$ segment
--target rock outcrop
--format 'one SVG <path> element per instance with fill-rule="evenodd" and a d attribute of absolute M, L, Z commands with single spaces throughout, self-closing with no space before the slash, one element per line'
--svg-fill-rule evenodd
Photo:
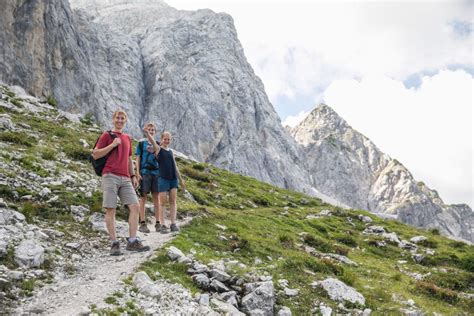
<path fill-rule="evenodd" d="M 215 13 L 210 10 L 178 11 L 161 1 L 143 0 L 113 0 L 109 1 L 71 0 L 72 9 L 66 0 L 20 2 L 8 0 L 0 16 L 3 28 L 0 37 L 4 50 L 0 58 L 0 79 L 6 83 L 20 85 L 36 96 L 54 96 L 59 102 L 59 107 L 73 112 L 92 113 L 101 124 L 109 125 L 111 112 L 119 106 L 126 109 L 129 115 L 129 132 L 136 136 L 140 136 L 140 125 L 149 120 L 157 122 L 159 131 L 168 130 L 175 136 L 173 146 L 178 150 L 198 160 L 203 161 L 280 186 L 306 192 L 310 191 L 309 181 L 298 152 L 298 147 L 281 125 L 280 120 L 268 99 L 261 81 L 255 74 L 246 59 L 231 17 L 223 13 Z"/>
<path fill-rule="evenodd" d="M 294 137 L 304 148 L 313 185 L 318 192 L 331 197 L 352 208 L 364 209 L 383 215 L 392 215 L 405 223 L 419 227 L 432 228 L 438 228 L 445 234 L 474 242 L 474 214 L 468 205 L 446 205 L 435 191 L 430 189 L 423 182 L 417 182 L 409 171 L 399 162 L 380 151 L 370 140 L 360 133 L 353 129 L 333 110 L 329 106 L 322 104 L 315 109 L 298 125 L 290 131 Z"/>

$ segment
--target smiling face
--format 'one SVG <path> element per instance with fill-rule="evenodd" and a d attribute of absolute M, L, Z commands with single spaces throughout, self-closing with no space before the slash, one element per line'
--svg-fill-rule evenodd
<path fill-rule="evenodd" d="M 125 115 L 122 113 L 118 113 L 113 117 L 113 121 L 114 127 L 116 130 L 122 130 L 125 126 L 127 119 L 126 115 Z"/>
<path fill-rule="evenodd" d="M 154 136 L 156 133 L 156 128 L 151 124 L 150 124 L 146 126 L 146 129 L 151 136 Z"/>
<path fill-rule="evenodd" d="M 168 147 L 169 143 L 170 145 L 171 139 L 171 135 L 168 133 L 166 132 L 161 135 L 161 144 L 164 148 Z"/>

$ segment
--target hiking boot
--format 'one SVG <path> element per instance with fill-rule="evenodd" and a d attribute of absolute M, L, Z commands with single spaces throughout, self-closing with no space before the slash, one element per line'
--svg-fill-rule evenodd
<path fill-rule="evenodd" d="M 171 224 L 170 228 L 171 232 L 179 232 L 180 229 L 178 227 L 174 222 L 173 224 Z"/>
<path fill-rule="evenodd" d="M 146 222 L 141 222 L 138 230 L 141 232 L 146 233 L 150 233 L 150 231 L 146 224 Z"/>
<path fill-rule="evenodd" d="M 137 238 L 136 237 L 135 241 L 127 243 L 126 250 L 131 251 L 142 252 L 151 250 L 149 246 L 144 246 L 141 241 Z"/>
<path fill-rule="evenodd" d="M 117 256 L 122 255 L 122 253 L 120 249 L 120 243 L 118 241 L 114 241 L 112 244 L 110 252 L 111 257 L 112 256 Z"/>
<path fill-rule="evenodd" d="M 156 231 L 162 233 L 160 234 L 165 234 L 169 233 L 169 229 L 166 225 L 162 225 L 159 224 L 155 225 Z"/>

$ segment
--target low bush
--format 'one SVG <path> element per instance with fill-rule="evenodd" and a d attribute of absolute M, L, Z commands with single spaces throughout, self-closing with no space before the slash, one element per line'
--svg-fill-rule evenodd
<path fill-rule="evenodd" d="M 88 160 L 89 157 L 91 153 L 91 151 L 81 146 L 77 145 L 68 144 L 63 147 L 63 150 L 67 156 L 73 159 L 80 160 Z"/>
<path fill-rule="evenodd" d="M 420 292 L 424 294 L 443 301 L 453 304 L 457 303 L 459 300 L 457 293 L 451 290 L 441 288 L 430 282 L 422 281 L 418 281 L 415 285 L 416 292 Z"/>
<path fill-rule="evenodd" d="M 28 147 L 32 147 L 36 140 L 32 137 L 23 132 L 14 132 L 8 131 L 6 132 L 2 132 L 0 135 L 0 140 L 3 141 L 12 143 L 25 146 Z"/>
<path fill-rule="evenodd" d="M 351 247 L 357 247 L 357 241 L 352 236 L 346 235 L 339 235 L 334 237 L 335 240 L 341 243 Z"/>
<path fill-rule="evenodd" d="M 333 248 L 331 244 L 320 238 L 314 236 L 310 234 L 305 234 L 303 238 L 303 241 L 308 245 L 318 250 L 326 253 L 331 252 L 333 252 Z"/>

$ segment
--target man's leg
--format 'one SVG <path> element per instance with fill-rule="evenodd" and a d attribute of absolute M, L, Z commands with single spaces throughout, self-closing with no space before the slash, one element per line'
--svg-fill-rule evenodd
<path fill-rule="evenodd" d="M 146 198 L 147 200 L 146 194 L 144 194 L 140 197 L 139 204 L 140 209 L 139 212 L 139 217 L 140 223 L 146 221 L 145 210 Z"/>
<path fill-rule="evenodd" d="M 140 240 L 136 235 L 137 231 L 139 215 L 139 203 L 135 203 L 133 204 L 128 204 L 129 212 L 129 238 L 126 249 L 129 251 L 135 251 L 139 252 L 151 250 L 149 246 L 144 246 Z"/>
<path fill-rule="evenodd" d="M 115 217 L 116 209 L 110 208 L 106 208 L 105 221 L 107 230 L 109 234 L 110 239 L 112 242 L 116 241 L 116 232 Z"/>
<path fill-rule="evenodd" d="M 129 225 L 129 237 L 132 238 L 132 239 L 136 237 L 138 225 L 139 214 L 139 205 L 140 204 L 136 203 L 134 204 L 130 204 L 128 205 L 129 211 L 129 219 L 128 221 Z"/>
<path fill-rule="evenodd" d="M 120 250 L 120 244 L 117 240 L 115 219 L 117 195 L 119 184 L 117 177 L 111 175 L 107 175 L 102 178 L 103 206 L 105 209 L 105 220 L 106 226 L 111 242 L 111 247 L 110 254 L 115 256 L 122 254 Z"/>
<path fill-rule="evenodd" d="M 137 232 L 139 216 L 139 202 L 134 188 L 129 178 L 122 177 L 120 187 L 118 191 L 119 198 L 120 198 L 123 204 L 127 205 L 129 212 L 129 237 L 126 249 L 130 251 L 146 251 L 150 250 L 150 246 L 144 246 L 141 242 L 137 237 Z"/>
<path fill-rule="evenodd" d="M 153 192 L 152 195 L 153 203 L 154 207 L 154 211 L 156 222 L 159 223 L 164 219 L 160 218 L 162 217 L 161 212 L 161 208 L 159 196 L 159 192 Z"/>
<path fill-rule="evenodd" d="M 147 194 L 145 193 L 140 197 L 139 204 L 139 215 L 140 225 L 138 230 L 141 232 L 146 233 L 150 233 L 150 231 L 148 227 L 147 228 L 146 219 L 145 208 L 146 198 Z"/>

